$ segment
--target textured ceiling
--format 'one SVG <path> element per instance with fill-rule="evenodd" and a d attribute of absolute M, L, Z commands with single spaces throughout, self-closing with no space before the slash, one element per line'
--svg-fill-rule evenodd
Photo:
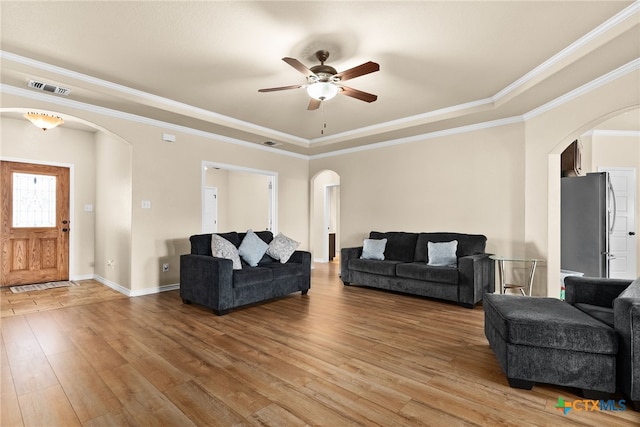
<path fill-rule="evenodd" d="M 1 1 L 2 86 L 25 89 L 29 79 L 38 79 L 72 89 L 69 99 L 257 143 L 270 140 L 284 143 L 280 148 L 309 155 L 466 125 L 522 115 L 640 57 L 640 14 L 637 3 L 626 1 L 519 1 L 303 2 L 20 2 Z M 309 67 L 317 64 L 312 54 L 320 48 L 331 51 L 328 64 L 341 71 L 371 60 L 380 64 L 380 71 L 348 81 L 348 86 L 378 95 L 378 100 L 370 104 L 342 95 L 324 103 L 318 111 L 307 111 L 308 98 L 304 89 L 258 94 L 259 88 L 303 84 L 305 77 L 280 59 L 286 56 L 295 57 Z"/>

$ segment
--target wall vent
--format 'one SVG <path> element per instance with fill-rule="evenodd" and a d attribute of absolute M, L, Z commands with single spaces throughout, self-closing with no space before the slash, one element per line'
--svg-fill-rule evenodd
<path fill-rule="evenodd" d="M 30 80 L 28 86 L 28 87 L 52 93 L 59 95 L 68 96 L 71 91 L 70 89 L 65 88 L 50 84 L 34 80 Z"/>

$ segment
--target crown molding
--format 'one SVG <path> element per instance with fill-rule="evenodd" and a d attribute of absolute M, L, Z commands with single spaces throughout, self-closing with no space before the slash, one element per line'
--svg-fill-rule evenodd
<path fill-rule="evenodd" d="M 60 97 L 53 96 L 43 93 L 37 92 L 0 83 L 0 93 L 17 96 L 93 113 L 137 123 L 198 136 L 258 150 L 303 159 L 308 159 L 308 156 L 279 149 L 272 147 L 268 147 L 238 139 L 199 130 L 188 127 L 111 109 Z"/>
<path fill-rule="evenodd" d="M 607 38 L 607 41 L 614 37 L 628 25 L 636 25 L 640 19 L 637 15 L 640 15 L 640 1 L 636 1 L 579 39 L 536 67 L 514 82 L 495 94 L 492 98 L 495 103 L 503 102 L 512 95 L 520 90 L 529 86 L 533 82 L 553 72 L 554 67 L 561 67 L 561 63 L 571 57 L 580 55 L 580 51 L 592 45 L 600 45 L 600 40 Z"/>
<path fill-rule="evenodd" d="M 346 149 L 310 156 L 311 160 L 331 157 L 382 148 L 427 140 L 485 129 L 503 126 L 524 122 L 524 116 L 516 116 L 512 117 L 469 125 L 438 131 L 392 140 Z"/>
<path fill-rule="evenodd" d="M 640 138 L 640 131 L 611 130 L 601 129 L 594 129 L 583 134 L 582 136 L 596 136 L 619 137 L 633 137 Z"/>
<path fill-rule="evenodd" d="M 309 141 L 303 138 L 237 119 L 187 104 L 115 83 L 71 70 L 8 52 L 0 49 L 0 60 L 5 60 L 86 83 L 99 88 L 99 92 L 111 94 L 117 93 L 129 100 L 134 99 L 143 104 L 162 109 L 170 112 L 182 114 L 239 130 L 259 134 L 269 138 L 308 147 Z"/>
<path fill-rule="evenodd" d="M 553 109 L 573 99 L 583 95 L 602 86 L 614 81 L 630 73 L 640 69 L 640 57 L 626 64 L 575 89 L 551 101 L 524 114 L 524 118 L 528 120 Z"/>

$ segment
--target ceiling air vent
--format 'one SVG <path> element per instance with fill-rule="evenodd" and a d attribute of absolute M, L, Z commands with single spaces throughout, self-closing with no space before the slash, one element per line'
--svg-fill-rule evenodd
<path fill-rule="evenodd" d="M 264 141 L 262 144 L 266 146 L 273 147 L 282 145 L 282 143 L 271 141 Z"/>
<path fill-rule="evenodd" d="M 38 81 L 30 80 L 28 86 L 32 88 L 52 93 L 59 95 L 68 96 L 71 91 L 70 89 L 65 88 L 50 84 Z"/>

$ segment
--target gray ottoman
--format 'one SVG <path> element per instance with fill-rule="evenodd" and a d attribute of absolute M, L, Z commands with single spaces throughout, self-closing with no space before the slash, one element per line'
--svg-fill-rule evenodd
<path fill-rule="evenodd" d="M 486 294 L 483 301 L 485 316 L 485 334 L 511 386 L 515 388 L 531 389 L 535 382 L 552 384 L 582 389 L 584 397 L 590 399 L 606 399 L 616 390 L 616 355 L 618 348 L 617 336 L 613 329 L 565 302 L 552 298 L 528 297 L 510 295 Z"/>

